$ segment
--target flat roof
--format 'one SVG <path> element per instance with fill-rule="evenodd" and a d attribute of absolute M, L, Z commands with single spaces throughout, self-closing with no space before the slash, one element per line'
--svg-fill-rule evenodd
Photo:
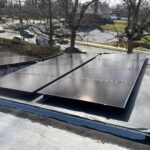
<path fill-rule="evenodd" d="M 50 118 L 46 118 L 38 115 L 32 114 L 9 108 L 1 107 L 0 105 L 0 134 L 1 136 L 0 141 L 1 149 L 6 150 L 11 149 L 18 150 L 22 149 L 23 150 L 29 149 L 36 150 L 59 149 L 63 150 L 70 149 L 74 150 L 78 149 L 82 150 L 83 149 L 90 150 L 92 149 L 97 150 L 101 149 L 110 150 L 110 149 L 114 150 L 118 149 L 121 150 L 136 149 L 136 150 L 140 149 L 149 150 L 150 146 L 148 145 L 142 144 L 118 137 L 105 133 L 100 132 L 82 127 L 76 126 L 66 123 L 61 122 Z"/>

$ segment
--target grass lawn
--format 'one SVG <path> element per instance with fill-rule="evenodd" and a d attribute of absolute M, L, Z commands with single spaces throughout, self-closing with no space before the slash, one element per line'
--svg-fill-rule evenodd
<path fill-rule="evenodd" d="M 101 44 L 112 46 L 118 47 L 117 44 L 117 42 L 107 42 L 109 43 L 105 42 L 107 43 L 98 43 Z M 150 49 L 149 49 L 142 47 L 133 48 L 136 50 L 145 51 L 146 51 L 150 52 Z M 127 49 L 127 45 L 125 45 L 122 47 Z"/>
<path fill-rule="evenodd" d="M 127 26 L 127 22 L 125 21 L 121 21 L 119 20 L 117 21 L 118 20 L 114 21 L 114 24 L 107 24 L 102 26 L 102 28 L 108 31 L 111 31 L 116 32 L 116 31 L 120 32 L 124 32 L 125 27 Z"/>
<path fill-rule="evenodd" d="M 141 41 L 146 43 L 150 43 L 150 35 L 146 36 L 144 36 L 141 40 Z"/>

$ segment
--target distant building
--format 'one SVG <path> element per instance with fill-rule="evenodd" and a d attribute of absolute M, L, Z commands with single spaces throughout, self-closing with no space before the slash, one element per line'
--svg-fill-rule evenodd
<path fill-rule="evenodd" d="M 100 27 L 100 25 L 108 23 L 112 23 L 112 20 L 110 18 L 111 11 L 110 10 L 108 4 L 104 3 L 100 3 L 99 1 L 97 13 L 95 15 L 94 10 L 94 6 L 89 7 L 85 13 L 84 17 L 81 22 L 81 26 L 86 27 L 86 26 L 89 27 Z M 77 15 L 78 17 L 80 16 L 78 15 Z"/>
<path fill-rule="evenodd" d="M 112 23 L 112 22 L 109 18 L 105 18 L 100 14 L 95 14 L 97 15 L 93 14 L 87 14 L 87 12 L 84 16 L 84 17 L 81 22 L 81 26 L 86 27 L 101 27 L 99 26 L 107 23 Z"/>
<path fill-rule="evenodd" d="M 110 11 L 109 7 L 104 6 L 106 7 L 99 6 L 98 9 L 97 13 L 95 15 L 93 7 L 90 7 L 86 12 L 83 19 L 82 18 L 81 26 L 92 27 L 100 27 L 100 25 L 108 23 L 112 23 L 112 20 L 110 18 L 111 11 Z"/>
<path fill-rule="evenodd" d="M 125 11 L 121 11 L 117 10 L 119 11 L 112 11 L 111 15 L 110 16 L 111 19 L 114 20 L 127 20 L 127 12 Z"/>

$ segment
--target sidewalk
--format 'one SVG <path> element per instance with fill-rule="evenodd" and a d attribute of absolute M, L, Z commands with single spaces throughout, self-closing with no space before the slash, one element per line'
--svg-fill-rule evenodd
<path fill-rule="evenodd" d="M 109 49 L 117 51 L 122 51 L 126 52 L 126 49 L 124 48 L 112 46 L 100 44 L 91 42 L 81 41 L 77 41 L 76 39 L 76 44 L 87 46 L 98 48 Z"/>
<path fill-rule="evenodd" d="M 127 49 L 121 47 L 117 47 L 113 46 L 105 45 L 97 43 L 82 41 L 80 41 L 76 40 L 76 44 L 83 45 L 84 46 L 88 46 L 98 48 L 108 49 L 116 51 L 125 52 L 127 52 Z M 136 52 L 140 52 L 145 53 L 150 55 L 150 50 L 149 52 L 147 51 L 133 50 Z"/>

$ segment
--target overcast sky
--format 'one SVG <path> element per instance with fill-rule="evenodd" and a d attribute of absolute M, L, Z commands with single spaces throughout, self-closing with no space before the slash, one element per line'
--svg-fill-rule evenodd
<path fill-rule="evenodd" d="M 100 0 L 101 2 L 105 1 L 112 6 L 117 4 L 122 0 Z M 83 2 L 90 1 L 88 0 L 80 0 Z"/>

